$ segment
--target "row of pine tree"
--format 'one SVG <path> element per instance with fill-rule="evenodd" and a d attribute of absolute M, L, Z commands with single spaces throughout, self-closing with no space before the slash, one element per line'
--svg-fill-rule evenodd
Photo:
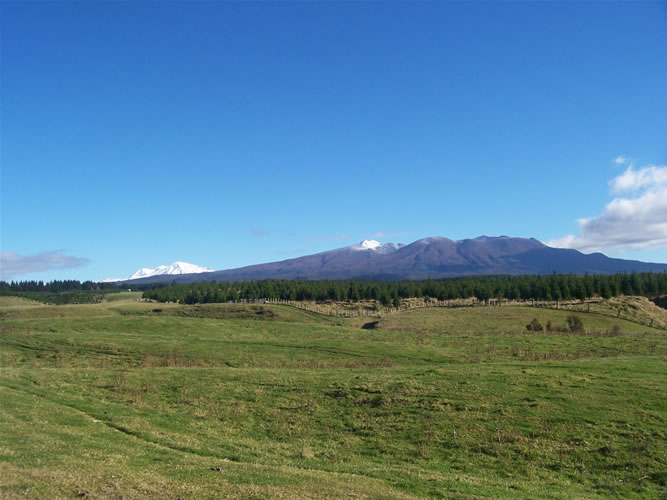
<path fill-rule="evenodd" d="M 562 274 L 518 276 L 468 277 L 453 279 L 397 282 L 356 280 L 324 281 L 268 280 L 229 283 L 207 282 L 160 285 L 144 291 L 144 297 L 162 302 L 178 302 L 187 304 L 204 303 L 216 303 L 242 300 L 273 299 L 300 301 L 345 301 L 376 300 L 384 305 L 399 304 L 401 299 L 416 298 L 432 298 L 440 300 L 466 299 L 474 297 L 481 301 L 493 299 L 553 301 L 570 300 L 582 300 L 593 297 L 609 298 L 621 295 L 634 295 L 655 297 L 667 294 L 667 273 L 622 273 L 611 275 L 583 275 Z"/>
<path fill-rule="evenodd" d="M 74 291 L 101 291 L 105 290 L 110 291 L 119 290 L 118 286 L 112 283 L 104 283 L 89 281 L 81 282 L 77 280 L 55 280 L 48 282 L 30 280 L 32 281 L 11 281 L 13 282 L 0 281 L 0 293 L 23 292 L 45 292 L 56 293 Z"/>

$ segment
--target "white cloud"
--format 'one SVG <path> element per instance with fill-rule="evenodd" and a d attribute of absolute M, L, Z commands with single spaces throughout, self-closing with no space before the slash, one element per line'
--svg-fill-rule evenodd
<path fill-rule="evenodd" d="M 622 174 L 609 181 L 611 194 L 617 196 L 606 205 L 601 215 L 579 219 L 579 234 L 567 236 L 548 242 L 549 247 L 573 248 L 585 252 L 613 250 L 617 252 L 632 249 L 667 248 L 667 166 L 651 165 L 635 170 L 631 164 Z"/>
<path fill-rule="evenodd" d="M 624 173 L 610 181 L 611 191 L 614 194 L 637 191 L 645 188 L 652 189 L 667 185 L 667 167 L 651 166 L 645 167 L 638 170 L 634 170 L 631 164 Z"/>
<path fill-rule="evenodd" d="M 628 158 L 621 155 L 619 155 L 612 161 L 617 165 L 622 165 L 629 162 L 629 160 Z"/>
<path fill-rule="evenodd" d="M 25 256 L 12 252 L 0 252 L 0 275 L 3 279 L 19 275 L 31 273 L 73 268 L 84 266 L 90 262 L 88 258 L 77 257 L 65 255 L 62 250 L 56 250 L 39 253 L 34 255 Z"/>

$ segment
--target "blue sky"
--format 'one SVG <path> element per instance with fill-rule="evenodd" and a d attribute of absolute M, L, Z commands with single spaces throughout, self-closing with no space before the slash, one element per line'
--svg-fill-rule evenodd
<path fill-rule="evenodd" d="M 4 279 L 96 279 L 127 276 L 137 269 L 182 260 L 218 270 L 305 255 L 370 239 L 405 243 L 435 235 L 459 239 L 488 234 L 538 238 L 545 242 L 640 260 L 667 262 L 667 9 L 664 2 L 481 2 L 465 3 L 441 2 L 270 2 L 2 2 L 2 134 L 1 237 Z"/>

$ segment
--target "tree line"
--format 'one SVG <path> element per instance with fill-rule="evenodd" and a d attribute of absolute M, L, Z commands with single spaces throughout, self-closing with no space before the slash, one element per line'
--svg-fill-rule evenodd
<path fill-rule="evenodd" d="M 384 306 L 400 304 L 401 299 L 416 298 L 432 298 L 440 300 L 449 300 L 474 298 L 486 302 L 493 299 L 553 301 L 582 300 L 596 296 L 607 298 L 623 295 L 637 295 L 651 298 L 667 294 L 667 273 L 638 273 L 608 275 L 578 275 L 568 274 L 468 277 L 433 280 L 392 282 L 365 280 L 315 281 L 268 280 L 237 282 L 200 282 L 189 284 L 160 284 L 144 291 L 144 298 L 165 302 L 178 302 L 188 304 L 226 302 L 243 300 L 272 299 L 299 301 L 346 301 L 377 300 Z"/>
<path fill-rule="evenodd" d="M 45 303 L 58 305 L 65 304 L 100 303 L 106 294 L 122 290 L 113 283 L 99 283 L 91 281 L 82 282 L 75 280 L 55 280 L 50 282 L 36 281 L 23 281 L 13 282 L 0 281 L 0 295 L 20 296 Z"/>
<path fill-rule="evenodd" d="M 31 280 L 33 281 L 14 281 L 8 282 L 4 281 L 0 281 L 0 293 L 9 294 L 12 292 L 51 292 L 56 293 L 68 291 L 99 291 L 103 290 L 112 291 L 120 291 L 120 288 L 113 283 L 104 283 L 89 281 L 81 282 L 77 280 L 55 280 L 48 282 Z"/>

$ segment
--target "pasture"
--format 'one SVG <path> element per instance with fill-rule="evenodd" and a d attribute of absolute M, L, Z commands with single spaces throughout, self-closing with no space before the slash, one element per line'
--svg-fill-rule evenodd
<path fill-rule="evenodd" d="M 363 320 L 327 317 L 285 306 L 236 304 L 189 306 L 136 302 L 137 293 L 123 293 L 99 304 L 48 306 L 10 297 L 0 298 L 0 492 L 2 498 L 478 498 L 661 498 L 667 483 L 667 345 L 666 332 L 608 315 L 520 306 L 418 309 L 383 317 L 373 329 L 362 329 Z M 584 332 L 528 331 L 524 326 L 533 319 L 561 327 L 571 313 L 583 319 Z M 650 312 L 664 319 L 664 309 Z"/>

